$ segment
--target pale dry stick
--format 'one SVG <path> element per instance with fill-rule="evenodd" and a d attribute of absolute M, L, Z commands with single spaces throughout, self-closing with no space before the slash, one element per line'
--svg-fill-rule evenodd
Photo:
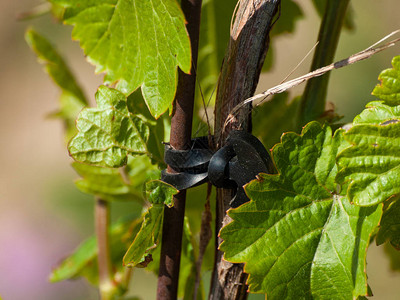
<path fill-rule="evenodd" d="M 281 80 L 279 84 L 281 84 L 283 83 L 297 70 L 309 56 L 312 53 L 319 43 L 319 41 L 317 41 L 314 45 L 301 60 L 289 73 L 285 78 Z M 268 96 L 269 95 L 265 96 L 261 102 L 263 102 Z M 257 104 L 256 106 L 258 106 Z M 229 115 L 228 116 L 229 118 Z"/>
<path fill-rule="evenodd" d="M 302 64 L 309 56 L 312 53 L 319 43 L 319 41 L 318 40 L 315 44 L 307 53 L 295 67 L 294 67 L 292 71 L 290 71 L 288 75 L 278 84 L 280 84 L 284 83 Z"/>
<path fill-rule="evenodd" d="M 397 30 L 388 35 L 377 43 L 371 46 L 364 50 L 352 55 L 347 58 L 318 69 L 296 78 L 273 87 L 262 93 L 253 96 L 245 100 L 239 104 L 234 107 L 231 112 L 226 119 L 224 124 L 223 131 L 224 131 L 227 125 L 235 119 L 235 116 L 238 111 L 247 104 L 251 103 L 258 99 L 265 98 L 253 107 L 255 107 L 259 105 L 265 101 L 268 97 L 272 95 L 281 93 L 302 83 L 312 78 L 320 76 L 334 69 L 338 69 L 355 63 L 369 58 L 373 55 L 377 53 L 387 49 L 393 46 L 400 41 L 400 38 L 391 41 L 379 47 L 373 48 L 373 46 L 385 40 L 396 33 L 400 32 L 400 30 Z"/>
<path fill-rule="evenodd" d="M 400 32 L 400 29 L 399 29 L 395 31 L 394 31 L 391 33 L 387 35 L 372 45 L 363 51 L 365 51 L 371 49 L 380 44 L 392 36 Z"/>

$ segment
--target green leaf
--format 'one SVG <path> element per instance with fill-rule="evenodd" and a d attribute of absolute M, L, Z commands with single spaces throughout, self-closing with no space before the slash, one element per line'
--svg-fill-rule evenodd
<path fill-rule="evenodd" d="M 161 172 L 156 164 L 152 164 L 152 163 L 148 156 L 142 155 L 141 156 L 131 157 L 128 158 L 128 162 L 126 168 L 126 172 L 129 178 L 130 184 L 137 192 L 140 192 L 142 197 L 146 196 L 145 195 L 145 186 L 146 182 L 150 180 L 154 180 L 160 178 Z"/>
<path fill-rule="evenodd" d="M 74 95 L 77 100 L 83 105 L 87 105 L 87 101 L 80 87 L 77 83 L 69 68 L 66 64 L 64 60 L 53 47 L 48 40 L 36 32 L 32 29 L 28 29 L 25 34 L 25 38 L 28 44 L 37 55 L 40 61 L 45 64 L 45 69 L 49 74 L 56 84 L 64 91 Z"/>
<path fill-rule="evenodd" d="M 347 193 L 349 199 L 357 205 L 365 206 L 374 205 L 384 201 L 394 195 L 400 193 L 400 128 L 399 123 L 384 125 L 358 125 L 351 128 L 345 135 L 346 140 L 353 145 L 341 153 L 338 157 L 338 163 L 341 169 L 337 177 L 338 182 L 349 183 Z"/>
<path fill-rule="evenodd" d="M 149 257 L 149 251 L 155 248 L 159 244 L 161 235 L 163 219 L 164 209 L 164 205 L 160 204 L 155 204 L 149 208 L 144 217 L 144 220 L 138 233 L 123 258 L 123 262 L 124 266 L 131 267 L 135 267 L 145 262 L 147 257 Z"/>
<path fill-rule="evenodd" d="M 76 161 L 110 167 L 119 167 L 126 164 L 128 154 L 143 154 L 147 153 L 146 143 L 149 137 L 149 128 L 142 116 L 133 114 L 128 111 L 126 99 L 124 95 L 117 90 L 103 86 L 100 86 L 95 96 L 98 107 L 84 109 L 79 115 L 77 122 L 78 134 L 71 141 L 68 147 L 70 154 Z"/>
<path fill-rule="evenodd" d="M 187 74 L 191 69 L 190 44 L 185 27 L 184 16 L 179 6 L 175 0 L 152 0 L 148 1 L 136 0 L 92 0 L 88 1 L 72 0 L 52 0 L 51 2 L 61 5 L 65 8 L 64 19 L 66 24 L 75 25 L 72 34 L 73 39 L 79 40 L 82 48 L 89 61 L 96 65 L 96 72 L 106 72 L 105 83 L 110 84 L 118 82 L 117 88 L 127 95 L 140 87 L 147 105 L 152 115 L 157 118 L 166 111 L 173 101 L 177 82 L 177 66 Z"/>
<path fill-rule="evenodd" d="M 400 78 L 399 65 L 400 57 L 395 57 L 392 61 L 393 69 L 389 69 L 382 72 L 379 77 L 381 84 L 375 87 L 373 94 L 382 98 L 385 101 L 375 101 L 368 104 L 366 109 L 358 116 L 354 120 L 354 126 L 345 134 L 345 138 L 353 145 L 342 152 L 338 157 L 338 165 L 341 167 L 337 177 L 338 182 L 343 183 L 348 183 L 347 195 L 351 201 L 358 205 L 364 206 L 373 205 L 384 201 L 392 196 L 400 193 L 400 154 L 399 150 L 400 140 L 400 105 L 400 97 L 397 96 L 400 89 Z"/>
<path fill-rule="evenodd" d="M 400 250 L 400 201 L 397 199 L 388 204 L 383 213 L 382 219 L 380 225 L 379 231 L 377 235 L 376 240 L 377 245 L 380 245 L 386 242 L 390 242 L 397 250 Z"/>
<path fill-rule="evenodd" d="M 148 153 L 153 162 L 159 164 L 161 168 L 166 168 L 164 161 L 164 146 L 163 142 L 169 141 L 169 128 L 170 118 L 166 115 L 159 119 L 155 121 L 149 112 L 146 106 L 142 95 L 138 89 L 130 95 L 127 99 L 128 110 L 132 113 L 143 116 L 147 120 L 150 131 L 149 139 L 147 143 L 147 147 Z"/>
<path fill-rule="evenodd" d="M 53 270 L 50 276 L 50 282 L 57 282 L 69 279 L 75 279 L 79 277 L 86 277 L 92 284 L 97 285 L 98 283 L 98 274 L 97 257 L 98 251 L 97 244 L 97 240 L 94 235 L 85 241 L 75 250 L 73 254 L 68 257 L 61 262 L 58 267 Z M 122 271 L 122 257 L 128 248 L 131 235 L 135 235 L 140 227 L 140 222 L 130 217 L 122 220 L 111 226 L 109 233 L 110 235 L 110 248 L 112 264 L 117 271 Z"/>
<path fill-rule="evenodd" d="M 75 170 L 82 178 L 75 181 L 76 186 L 83 192 L 88 194 L 92 194 L 106 201 L 124 201 L 141 200 L 141 195 L 137 193 L 130 186 L 123 178 L 120 170 L 116 169 L 92 166 L 75 162 L 72 165 Z"/>
<path fill-rule="evenodd" d="M 143 188 L 145 182 L 152 178 L 159 177 L 160 173 L 156 165 L 151 164 L 150 159 L 146 156 L 142 155 L 137 157 L 130 157 L 128 160 L 128 166 L 127 168 L 128 178 L 122 175 L 123 170 L 93 166 L 75 162 L 71 164 L 76 171 L 82 178 L 78 179 L 75 183 L 78 189 L 85 193 L 94 195 L 104 200 L 111 201 L 136 201 L 143 202 L 144 198 Z"/>
<path fill-rule="evenodd" d="M 75 121 L 76 117 L 83 107 L 88 103 L 81 89 L 71 71 L 64 60 L 48 40 L 36 32 L 32 29 L 28 29 L 25 34 L 25 38 L 28 44 L 37 55 L 40 62 L 45 65 L 44 69 L 49 75 L 62 92 L 60 98 L 60 111 L 52 115 L 62 118 L 65 122 L 66 131 L 69 138 L 76 132 L 75 125 Z"/>
<path fill-rule="evenodd" d="M 219 232 L 223 242 L 220 247 L 225 253 L 224 257 L 229 261 L 237 263 L 245 263 L 245 270 L 249 275 L 248 283 L 250 291 L 267 294 L 268 299 L 333 299 L 352 299 L 367 294 L 365 267 L 366 252 L 371 234 L 379 223 L 382 211 L 382 205 L 366 208 L 362 208 L 351 205 L 347 198 L 338 194 L 338 188 L 334 180 L 337 170 L 335 160 L 337 153 L 348 145 L 343 139 L 343 130 L 337 131 L 333 137 L 329 126 L 322 127 L 316 122 L 311 122 L 304 128 L 301 136 L 293 133 L 288 133 L 282 136 L 282 142 L 273 148 L 273 158 L 279 174 L 275 175 L 260 174 L 258 179 L 245 186 L 246 192 L 252 201 L 228 212 L 233 221 Z"/>
<path fill-rule="evenodd" d="M 178 190 L 171 185 L 164 182 L 160 180 L 153 180 L 146 183 L 146 195 L 149 202 L 155 205 L 158 204 L 164 204 L 168 206 L 168 207 L 172 207 L 173 205 L 173 195 L 177 194 Z"/>
<path fill-rule="evenodd" d="M 385 101 L 386 104 L 391 105 L 400 105 L 400 56 L 393 57 L 392 64 L 393 68 L 384 70 L 385 71 L 381 72 L 378 78 L 381 82 L 381 84 L 376 86 L 373 91 L 372 94 L 380 99 Z"/>
<path fill-rule="evenodd" d="M 289 101 L 287 92 L 276 95 L 268 102 L 254 109 L 252 114 L 253 134 L 259 138 L 268 149 L 272 148 L 277 143 L 278 143 L 281 136 L 284 132 L 293 131 L 298 131 L 296 119 L 295 117 L 299 104 L 300 97 L 297 97 Z"/>
<path fill-rule="evenodd" d="M 353 125 L 366 124 L 373 124 L 378 125 L 382 123 L 399 120 L 400 122 L 400 106 L 392 106 L 386 105 L 384 101 L 372 101 L 366 105 L 366 109 L 363 110 L 362 113 L 355 117 L 353 121 Z"/>
<path fill-rule="evenodd" d="M 152 205 L 148 210 L 144 216 L 144 220 L 140 229 L 134 240 L 123 258 L 124 265 L 130 267 L 134 267 L 144 263 L 146 259 L 150 255 L 150 251 L 157 247 L 160 241 L 162 229 L 164 211 L 165 205 L 172 206 L 173 195 L 178 192 L 174 187 L 159 180 L 154 180 L 146 183 L 146 194 Z"/>

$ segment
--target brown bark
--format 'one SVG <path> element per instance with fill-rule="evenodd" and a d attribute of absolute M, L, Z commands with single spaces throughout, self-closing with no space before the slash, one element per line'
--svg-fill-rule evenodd
<path fill-rule="evenodd" d="M 270 30 L 273 24 L 273 20 L 279 8 L 280 0 L 241 0 L 231 32 L 231 37 L 222 68 L 217 90 L 215 110 L 215 139 L 217 143 L 217 149 L 224 145 L 224 141 L 231 130 L 236 129 L 251 131 L 250 106 L 244 107 L 228 125 L 224 125 L 226 119 L 232 109 L 238 104 L 254 94 L 268 48 Z M 243 265 L 230 263 L 224 260 L 222 251 L 217 251 L 215 257 L 215 264 L 211 284 L 211 289 L 209 299 L 247 299 L 247 288 L 246 284 L 247 276 L 243 271 Z M 233 191 L 225 189 L 217 189 L 216 233 L 218 233 L 222 226 L 228 223 L 230 219 L 226 214 Z M 216 240 L 217 246 L 222 242 L 219 236 Z"/>
<path fill-rule="evenodd" d="M 187 21 L 186 27 L 191 41 L 192 66 L 190 75 L 178 70 L 178 82 L 173 115 L 171 119 L 171 130 L 170 145 L 174 148 L 180 150 L 185 150 L 189 148 L 191 143 L 191 136 L 196 76 L 195 70 L 197 63 L 199 33 L 200 17 L 202 0 L 181 0 L 181 7 Z M 161 300 L 170 300 L 177 299 L 181 250 L 186 194 L 186 190 L 181 190 L 173 199 L 174 204 L 172 208 L 165 207 L 161 248 L 160 263 L 157 292 L 157 299 Z M 175 172 L 172 168 L 168 166 L 168 172 Z"/>

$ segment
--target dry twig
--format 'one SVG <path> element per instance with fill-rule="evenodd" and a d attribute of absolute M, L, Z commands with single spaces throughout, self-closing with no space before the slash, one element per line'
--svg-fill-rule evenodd
<path fill-rule="evenodd" d="M 352 55 L 347 58 L 318 69 L 296 78 L 273 87 L 262 93 L 253 96 L 245 100 L 233 108 L 227 118 L 224 124 L 224 130 L 230 122 L 235 121 L 235 116 L 239 111 L 243 107 L 247 104 L 254 102 L 256 100 L 263 98 L 255 107 L 263 103 L 268 97 L 272 95 L 281 93 L 302 83 L 312 78 L 320 76 L 334 69 L 338 69 L 355 63 L 369 58 L 375 54 L 382 51 L 387 49 L 393 46 L 400 41 L 400 38 L 398 38 L 378 47 L 374 47 L 381 43 L 385 40 L 394 35 L 400 32 L 400 30 L 396 30 L 385 37 L 376 43 L 364 50 Z"/>

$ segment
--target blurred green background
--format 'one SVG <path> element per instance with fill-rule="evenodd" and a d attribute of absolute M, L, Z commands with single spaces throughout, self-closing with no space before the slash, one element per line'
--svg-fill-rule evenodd
<path fill-rule="evenodd" d="M 0 294 L 4 300 L 35 299 L 97 299 L 97 291 L 82 280 L 51 284 L 46 280 L 53 266 L 72 251 L 82 240 L 93 233 L 93 200 L 76 189 L 72 180 L 77 177 L 70 166 L 71 161 L 66 150 L 61 122 L 45 117 L 57 109 L 59 92 L 37 62 L 34 54 L 30 51 L 23 38 L 26 27 L 31 26 L 52 40 L 71 65 L 72 69 L 92 100 L 94 93 L 102 79 L 102 75 L 94 75 L 94 67 L 86 63 L 77 42 L 70 42 L 70 27 L 60 26 L 47 15 L 34 20 L 16 21 L 17 15 L 40 3 L 36 0 L 1 0 L 0 5 L 0 102 L 0 135 L 1 139 L 0 156 Z M 400 44 L 359 64 L 334 71 L 331 77 L 328 99 L 336 105 L 339 114 L 345 115 L 344 121 L 350 121 L 373 97 L 369 94 L 377 83 L 377 77 L 381 70 L 390 67 L 391 57 L 400 54 Z M 356 27 L 355 31 L 342 33 L 336 59 L 344 58 L 369 46 L 390 32 L 400 28 L 399 16 L 400 4 L 399 0 L 352 0 Z M 300 21 L 294 34 L 277 38 L 274 43 L 276 61 L 272 72 L 262 75 L 258 91 L 262 91 L 279 83 L 293 68 L 316 42 L 319 26 L 319 18 L 308 0 L 298 1 L 303 9 L 305 17 Z M 391 272 L 388 258 L 384 255 L 383 248 L 372 245 L 368 254 L 368 267 L 369 281 L 376 299 L 400 299 L 400 273 Z M 146 299 L 155 299 L 156 278 L 142 269 L 138 269 L 133 276 L 132 293 Z M 311 56 L 291 77 L 298 76 L 308 72 Z M 115 216 L 119 211 L 129 209 L 129 204 L 118 204 L 112 207 Z M 292 96 L 301 93 L 302 86 L 292 91 Z M 264 299 L 259 294 L 250 299 Z"/>

